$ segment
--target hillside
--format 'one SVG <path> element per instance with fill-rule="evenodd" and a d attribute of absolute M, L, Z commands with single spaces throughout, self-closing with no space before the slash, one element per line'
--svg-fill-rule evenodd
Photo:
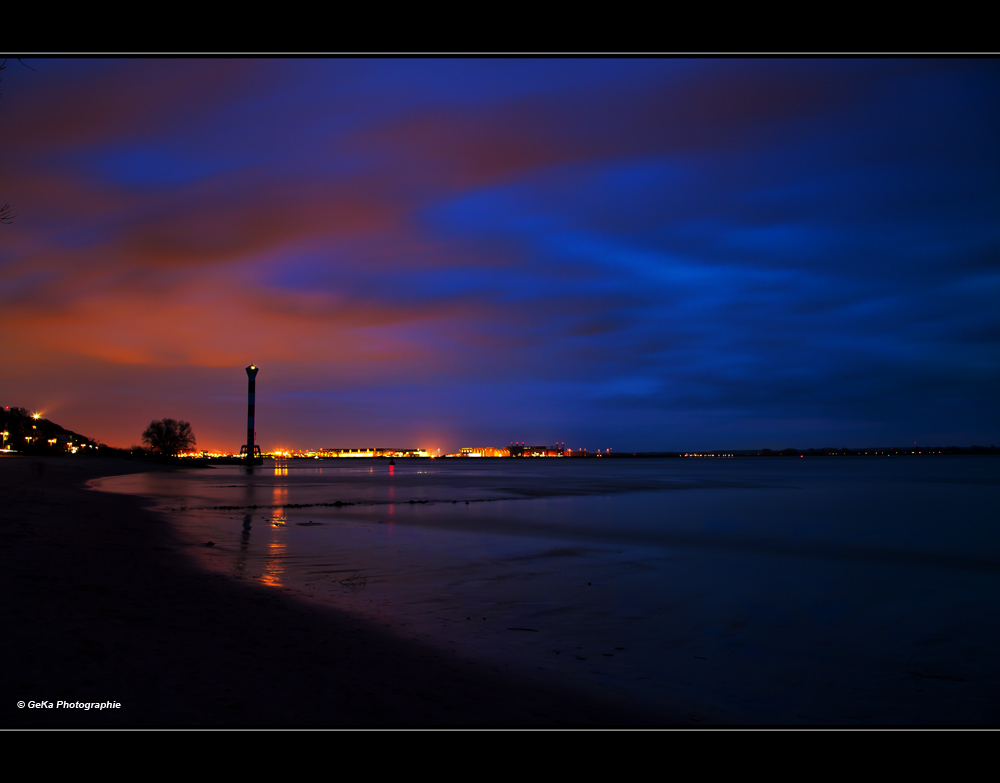
<path fill-rule="evenodd" d="M 0 429 L 3 439 L 3 447 L 5 451 L 21 454 L 54 456 L 64 454 L 87 453 L 96 453 L 105 451 L 109 448 L 92 439 L 69 430 L 37 414 L 30 414 L 26 409 L 17 407 L 2 407 L 0 411 Z"/>

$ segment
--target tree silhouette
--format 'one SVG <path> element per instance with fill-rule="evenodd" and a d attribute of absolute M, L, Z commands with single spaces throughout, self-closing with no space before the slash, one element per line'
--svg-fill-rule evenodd
<path fill-rule="evenodd" d="M 170 418 L 165 418 L 159 421 L 153 420 L 142 434 L 142 441 L 147 444 L 155 451 L 166 456 L 172 456 L 181 451 L 189 448 L 196 443 L 195 437 L 188 422 L 175 420 Z"/>
<path fill-rule="evenodd" d="M 16 216 L 12 214 L 10 204 L 6 203 L 0 205 L 0 223 L 5 224 L 11 224 Z M 5 70 L 9 58 L 5 57 L 0 65 L 0 71 Z M 21 58 L 17 58 L 18 62 L 25 67 L 31 70 L 36 70 L 22 62 Z M 0 82 L 2 82 L 2 77 L 0 77 Z"/>

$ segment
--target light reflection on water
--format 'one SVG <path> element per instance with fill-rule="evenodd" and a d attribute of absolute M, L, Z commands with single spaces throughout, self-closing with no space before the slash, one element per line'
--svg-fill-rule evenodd
<path fill-rule="evenodd" d="M 513 660 L 560 676 L 613 685 L 642 700 L 726 700 L 735 715 L 765 716 L 765 722 L 810 722 L 799 715 L 836 722 L 858 712 L 860 722 L 877 722 L 915 681 L 908 671 L 961 670 L 985 687 L 1000 688 L 995 650 L 1000 639 L 1000 542 L 995 523 L 1000 505 L 1000 461 L 990 458 L 928 458 L 912 460 L 579 461 L 575 460 L 400 462 L 391 476 L 383 461 L 346 465 L 285 463 L 245 473 L 242 468 L 146 474 L 98 480 L 101 489 L 149 495 L 193 545 L 190 551 L 207 567 L 276 588 L 294 588 L 304 595 L 375 619 L 396 631 L 474 657 Z M 927 698 L 929 722 L 943 722 L 964 703 L 996 704 L 971 688 L 968 703 L 945 691 Z M 873 694 L 844 714 L 834 713 L 858 693 Z"/>
<path fill-rule="evenodd" d="M 274 587 L 278 587 L 282 586 L 282 577 L 285 571 L 283 562 L 286 554 L 286 543 L 279 540 L 272 540 L 268 545 L 268 552 L 265 558 L 264 572 L 260 580 L 265 584 Z"/>

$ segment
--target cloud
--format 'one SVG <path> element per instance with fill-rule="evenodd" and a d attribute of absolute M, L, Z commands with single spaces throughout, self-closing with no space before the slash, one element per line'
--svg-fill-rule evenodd
<path fill-rule="evenodd" d="M 984 391 L 997 382 L 997 249 L 997 69 L 994 64 L 928 61 L 408 61 L 179 61 L 45 62 L 38 81 L 2 99 L 18 119 L 0 156 L 5 201 L 17 202 L 19 221 L 4 228 L 0 257 L 0 355 L 43 376 L 46 365 L 79 362 L 79 394 L 106 397 L 111 370 L 150 375 L 134 392 L 155 397 L 167 371 L 204 382 L 252 360 L 273 369 L 285 395 L 386 395 L 420 401 L 428 421 L 460 420 L 480 434 L 548 417 L 581 433 L 628 431 L 638 448 L 654 447 L 687 417 L 709 432 L 724 426 L 749 434 L 753 420 L 822 430 L 823 422 L 883 422 L 881 433 L 934 415 L 964 428 L 978 417 L 985 433 L 998 425 Z M 9 379 L 0 392 L 19 392 Z"/>

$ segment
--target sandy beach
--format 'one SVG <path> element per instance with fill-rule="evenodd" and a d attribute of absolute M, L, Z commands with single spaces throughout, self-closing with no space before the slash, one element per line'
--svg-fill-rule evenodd
<path fill-rule="evenodd" d="M 468 661 L 388 635 L 372 625 L 252 584 L 239 583 L 196 568 L 168 524 L 144 508 L 139 498 L 88 491 L 83 482 L 96 477 L 148 471 L 150 465 L 116 460 L 37 459 L 10 457 L 0 459 L 0 576 L 7 599 L 3 605 L 4 726 L 123 726 L 127 727 L 264 726 L 644 726 L 697 725 L 705 718 L 689 708 L 654 712 L 602 694 L 565 690 L 544 681 L 544 673 Z M 120 702 L 121 707 L 102 710 L 26 706 L 59 700 L 72 703 Z"/>

